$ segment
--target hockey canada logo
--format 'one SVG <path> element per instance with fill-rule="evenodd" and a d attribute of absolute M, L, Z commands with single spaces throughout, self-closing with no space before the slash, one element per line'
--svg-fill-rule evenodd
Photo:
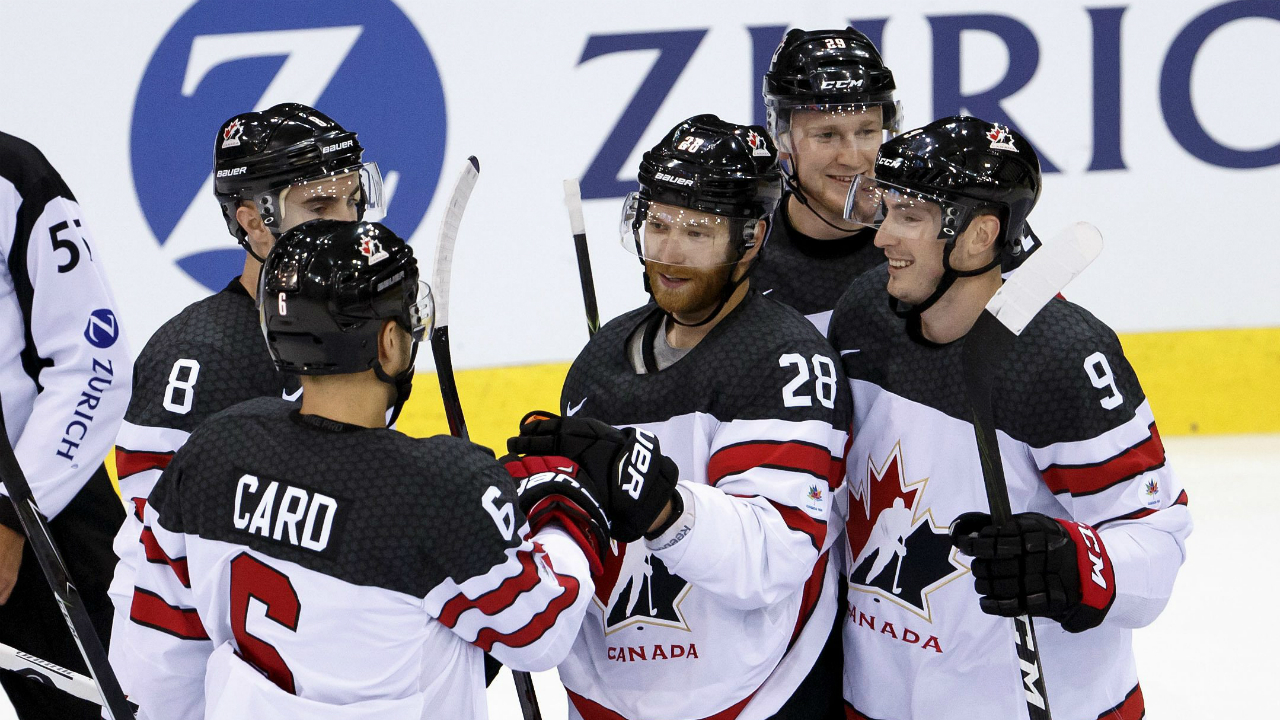
<path fill-rule="evenodd" d="M 363 238 L 361 241 L 360 251 L 367 259 L 368 265 L 373 265 L 389 257 L 389 255 L 382 247 L 379 240 L 371 238 Z"/>
<path fill-rule="evenodd" d="M 747 142 L 752 147 L 752 156 L 769 156 L 770 154 L 765 139 L 753 130 L 750 130 L 747 136 Z"/>
<path fill-rule="evenodd" d="M 991 129 L 986 136 L 990 141 L 990 148 L 1012 151 L 1017 151 L 1012 137 L 1009 133 L 1008 128 L 997 124 L 993 124 Z"/>
<path fill-rule="evenodd" d="M 604 617 L 604 632 L 608 635 L 628 627 L 644 625 L 653 625 L 689 631 L 689 627 L 679 605 L 688 594 L 691 586 L 683 579 L 671 573 L 661 559 L 649 552 L 643 543 L 638 542 L 627 545 L 618 544 L 616 554 L 611 553 L 606 559 L 604 573 L 596 587 L 596 601 L 602 606 Z"/>
<path fill-rule="evenodd" d="M 235 0 L 196 0 L 185 10 L 156 47 L 137 89 L 129 140 L 132 175 L 142 213 L 163 255 L 207 289 L 218 291 L 243 267 L 244 252 L 225 231 L 225 222 L 212 193 L 213 171 L 210 144 L 229 148 L 244 143 L 245 126 L 234 122 L 215 134 L 229 116 L 252 110 L 262 110 L 282 102 L 299 102 L 316 107 L 359 136 L 365 160 L 378 162 L 384 179 L 387 224 L 408 238 L 423 220 L 438 184 L 446 141 L 445 99 L 437 68 L 420 32 L 392 0 L 364 0 L 358 3 L 318 3 L 307 0 L 280 0 L 248 6 Z M 414 91 L 385 95 L 370 78 L 386 78 L 385 68 L 395 68 L 395 83 Z M 372 96 L 387 97 L 395 112 L 387 112 L 387 102 L 370 102 Z"/>
<path fill-rule="evenodd" d="M 864 482 L 854 486 L 847 529 L 851 547 L 857 552 L 848 578 L 851 590 L 868 593 L 892 601 L 932 623 L 928 595 L 967 572 L 950 542 L 947 524 L 935 522 L 930 510 L 921 500 L 929 478 L 907 482 L 900 445 L 895 445 L 888 458 L 879 466 L 868 456 Z"/>

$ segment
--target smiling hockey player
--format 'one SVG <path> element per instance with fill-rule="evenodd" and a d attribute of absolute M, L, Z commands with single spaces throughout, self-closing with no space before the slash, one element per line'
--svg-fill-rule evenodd
<path fill-rule="evenodd" d="M 1059 298 L 1051 301 L 1016 340 L 1006 360 L 994 371 L 994 416 L 1014 520 L 998 527 L 992 524 L 960 361 L 971 328 L 1001 284 L 1000 266 L 1021 234 L 1042 187 L 1038 158 L 1025 138 L 1008 128 L 969 117 L 949 117 L 891 139 L 880 149 L 875 177 L 859 176 L 850 190 L 849 216 L 877 228 L 875 238 L 889 264 L 858 279 L 842 297 L 831 320 L 830 339 L 841 355 L 855 401 L 855 440 L 848 458 L 849 613 L 845 620 L 845 693 L 849 717 L 904 720 L 1026 717 L 1028 701 L 1015 648 L 1013 615 L 1032 615 L 1053 716 L 1065 720 L 1137 720 L 1145 713 L 1132 650 L 1132 630 L 1152 622 L 1168 601 L 1191 527 L 1185 495 L 1168 465 L 1152 411 L 1114 333 L 1085 309 Z"/>
<path fill-rule="evenodd" d="M 568 456 L 608 486 L 601 493 L 616 544 L 596 582 L 595 600 L 571 654 L 558 668 L 571 700 L 571 718 L 619 720 L 840 717 L 838 632 L 834 633 L 837 574 L 828 552 L 839 534 L 839 524 L 827 525 L 840 477 L 850 415 L 848 392 L 831 349 L 799 312 L 756 292 L 748 280 L 781 190 L 775 151 L 763 128 L 730 124 L 709 114 L 683 121 L 642 157 L 638 191 L 625 199 L 622 243 L 641 258 L 654 301 L 605 324 L 574 362 L 562 390 L 563 417 L 527 423 L 508 447 L 515 452 Z"/>

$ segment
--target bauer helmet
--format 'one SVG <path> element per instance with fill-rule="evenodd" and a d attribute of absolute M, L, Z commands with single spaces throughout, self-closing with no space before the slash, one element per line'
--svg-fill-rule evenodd
<path fill-rule="evenodd" d="M 718 254 L 716 261 L 697 265 L 736 263 L 756 242 L 763 242 L 765 233 L 757 237 L 758 221 L 769 219 L 781 196 L 781 178 L 777 163 L 777 150 L 763 127 L 730 124 L 710 113 L 684 120 L 642 157 L 638 178 L 640 189 L 626 197 L 621 227 L 623 246 L 643 259 L 653 260 L 652 251 L 646 252 L 646 218 L 659 205 L 664 216 L 684 209 L 716 216 L 714 221 L 728 225 L 728 252 Z M 680 218 L 664 217 L 663 221 L 680 222 Z"/>
<path fill-rule="evenodd" d="M 253 201 L 265 225 L 274 235 L 281 235 L 285 226 L 281 205 L 282 196 L 291 187 L 357 172 L 361 187 L 358 201 L 357 218 L 379 220 L 384 214 L 382 179 L 376 163 L 362 162 L 363 149 L 356 136 L 318 110 L 298 103 L 283 103 L 260 112 L 241 113 L 222 124 L 215 141 L 215 167 L 214 192 L 220 203 L 230 232 L 252 254 L 246 234 L 236 218 L 236 209 L 242 202 Z"/>
<path fill-rule="evenodd" d="M 918 314 L 928 308 L 960 277 L 980 275 L 1024 251 L 1021 239 L 1028 232 L 1027 219 L 1042 189 L 1038 155 L 1024 136 L 1008 127 L 967 116 L 951 116 L 907 132 L 883 144 L 875 164 L 875 177 L 857 176 L 850 189 L 845 208 L 845 218 L 887 232 L 896 232 L 885 212 L 887 202 L 929 205 L 929 216 L 936 217 L 936 237 L 943 242 L 944 275 L 932 297 L 912 310 Z M 978 214 L 994 214 L 1002 223 L 995 257 L 987 266 L 971 271 L 955 271 L 949 260 L 957 239 Z"/>
<path fill-rule="evenodd" d="M 433 321 L 433 305 L 429 286 L 421 281 L 411 247 L 380 223 L 322 220 L 306 222 L 285 233 L 274 246 L 262 268 L 259 287 L 260 320 L 270 353 L 279 371 L 301 375 L 318 375 L 355 373 L 373 369 L 380 372 L 377 343 L 384 319 L 393 319 L 418 342 L 429 331 Z"/>

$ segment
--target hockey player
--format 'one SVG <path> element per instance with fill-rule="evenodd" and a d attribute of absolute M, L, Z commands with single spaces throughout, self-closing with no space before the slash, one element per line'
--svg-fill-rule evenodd
<path fill-rule="evenodd" d="M 764 78 L 763 91 L 770 131 L 781 152 L 787 188 L 774 219 L 768 249 L 755 273 L 755 285 L 764 293 L 799 310 L 824 333 L 836 302 L 853 278 L 884 261 L 884 253 L 872 243 L 872 230 L 845 220 L 843 211 L 849 185 L 857 174 L 871 174 L 879 145 L 896 130 L 903 111 L 894 97 L 895 81 L 875 46 L 863 33 L 852 28 L 809 31 L 794 29 L 787 33 L 774 55 Z"/>
<path fill-rule="evenodd" d="M 402 718 L 485 718 L 482 648 L 515 669 L 546 670 L 569 652 L 593 591 L 589 567 L 598 564 L 607 522 L 586 487 L 592 482 L 564 458 L 527 457 L 515 469 L 528 478 L 519 501 L 512 480 L 487 450 L 447 435 L 415 440 L 385 426 L 386 411 L 398 401 L 401 380 L 412 372 L 416 345 L 431 324 L 430 296 L 408 245 L 379 224 L 317 220 L 282 236 L 262 268 L 262 333 L 279 370 L 302 376 L 302 407 L 278 398 L 257 398 L 218 414 L 197 428 L 163 473 L 145 507 L 143 537 L 147 561 L 141 564 L 125 639 L 140 664 L 130 689 L 145 718 L 311 718 L 323 720 Z"/>
<path fill-rule="evenodd" d="M 1149 403 L 1114 333 L 1086 310 L 1060 298 L 1052 300 L 1027 327 L 995 374 L 994 415 L 1014 519 L 1006 525 L 992 525 L 963 379 L 961 357 L 970 329 L 1002 283 L 999 265 L 1020 234 L 1041 189 L 1038 157 L 1024 137 L 1006 127 L 969 117 L 949 117 L 899 136 L 881 146 L 875 179 L 860 175 L 851 189 L 853 218 L 877 226 L 875 241 L 888 257 L 888 265 L 860 277 L 839 301 L 829 335 L 840 354 L 854 394 L 855 438 L 848 460 L 849 613 L 845 620 L 845 693 L 850 718 L 1026 718 L 1027 706 L 1011 616 L 1032 614 L 1053 716 L 1073 720 L 1136 720 L 1145 714 L 1131 646 L 1132 629 L 1149 624 L 1165 606 L 1184 555 L 1184 541 L 1192 527 L 1184 491 L 1169 468 Z M 891 526 L 904 551 L 876 533 Z M 899 507 L 911 511 L 909 528 L 896 521 Z"/>
<path fill-rule="evenodd" d="M 102 265 L 102 248 L 92 234 L 77 201 L 58 172 L 35 146 L 0 132 L 0 408 L 11 445 L 99 635 L 105 643 L 111 625 L 111 607 L 106 593 L 115 559 L 108 547 L 124 516 L 103 463 L 127 406 L 132 356 L 116 316 L 114 302 Z M 0 642 L 83 673 L 85 666 L 37 561 L 26 542 L 15 510 L 8 497 L 0 497 Z M 21 719 L 96 718 L 96 706 L 6 671 L 0 680 Z"/>
<path fill-rule="evenodd" d="M 640 256 L 654 301 L 605 324 L 574 362 L 562 390 L 563 417 L 526 424 L 508 447 L 515 452 L 567 455 L 608 486 L 603 503 L 617 543 L 596 583 L 595 601 L 569 658 L 558 667 L 576 718 L 646 720 L 756 718 L 822 718 L 840 715 L 839 645 L 827 646 L 835 626 L 837 573 L 828 558 L 841 524 L 828 525 L 833 494 L 840 485 L 850 412 L 849 398 L 834 355 L 820 334 L 797 311 L 756 292 L 747 277 L 767 235 L 768 218 L 781 192 L 774 147 L 763 128 L 726 123 L 709 114 L 683 121 L 642 157 L 638 191 L 625 199 L 623 245 Z"/>
<path fill-rule="evenodd" d="M 311 218 L 350 220 L 381 215 L 381 181 L 375 164 L 362 162 L 362 148 L 355 135 L 315 109 L 299 104 L 280 104 L 261 112 L 241 113 L 224 122 L 214 139 L 215 191 L 230 232 L 246 250 L 243 273 L 221 291 L 188 306 L 154 333 L 138 358 L 131 401 L 117 440 L 116 457 L 121 493 L 131 511 L 113 544 L 120 561 L 111 588 L 117 623 L 126 622 L 133 593 L 133 575 L 139 562 L 142 506 L 157 478 L 192 430 L 211 415 L 247 399 L 264 396 L 297 398 L 298 380 L 277 373 L 259 330 L 255 300 L 260 266 L 279 233 Z M 113 646 L 110 657 L 127 693 L 131 662 Z"/>

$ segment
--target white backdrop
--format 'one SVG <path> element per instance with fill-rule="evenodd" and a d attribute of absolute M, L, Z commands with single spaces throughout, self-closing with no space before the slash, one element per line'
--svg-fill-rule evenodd
<path fill-rule="evenodd" d="M 1040 3 L 971 0 L 863 2 L 435 2 L 403 0 L 234 2 L 230 0 L 0 3 L 0 129 L 36 143 L 54 161 L 86 209 L 114 286 L 123 323 L 136 350 L 162 321 L 209 290 L 176 263 L 196 251 L 235 247 L 202 180 L 212 170 L 212 137 L 224 117 L 279 99 L 310 100 L 365 138 L 370 154 L 400 179 L 387 223 L 400 233 L 412 228 L 415 247 L 429 266 L 441 206 L 466 155 L 479 155 L 483 172 L 464 221 L 455 264 L 451 321 L 457 366 L 476 367 L 571 359 L 585 338 L 573 253 L 561 197 L 561 179 L 587 175 L 587 222 L 603 316 L 611 317 L 641 302 L 639 267 L 616 243 L 620 180 L 631 180 L 640 153 L 680 119 L 705 111 L 739 122 L 752 120 L 759 95 L 756 54 L 770 50 L 782 26 L 820 27 L 883 18 L 882 46 L 899 85 L 909 127 L 955 109 L 957 95 L 978 96 L 975 107 L 1003 109 L 1061 172 L 1050 174 L 1032 222 L 1045 237 L 1076 218 L 1094 222 L 1107 238 L 1108 250 L 1070 293 L 1121 332 L 1280 325 L 1280 252 L 1273 209 L 1280 194 L 1280 4 L 1270 0 L 1140 0 L 1099 10 L 1079 1 Z M 204 269 L 206 283 L 221 286 L 229 276 Z M 594 162 L 605 145 L 614 149 L 614 162 Z"/>

